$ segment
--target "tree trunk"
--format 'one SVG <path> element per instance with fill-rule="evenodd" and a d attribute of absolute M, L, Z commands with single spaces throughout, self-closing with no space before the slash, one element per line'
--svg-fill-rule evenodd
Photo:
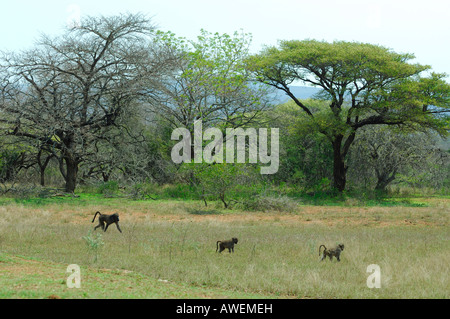
<path fill-rule="evenodd" d="M 228 208 L 228 205 L 226 201 L 225 200 L 225 194 L 223 193 L 219 193 L 219 197 L 222 202 L 223 202 L 225 210 L 226 209 Z"/>
<path fill-rule="evenodd" d="M 37 161 L 40 171 L 40 184 L 41 186 L 45 186 L 45 172 L 47 165 L 48 167 L 49 162 L 53 156 L 54 155 L 48 155 L 45 159 L 43 163 L 41 161 L 42 149 L 40 149 L 37 156 Z"/>
<path fill-rule="evenodd" d="M 347 168 L 345 164 L 345 155 L 341 151 L 342 137 L 338 135 L 332 143 L 333 149 L 333 174 L 334 180 L 333 187 L 341 193 L 345 190 L 346 182 L 346 174 Z"/>
<path fill-rule="evenodd" d="M 389 175 L 389 173 L 381 174 L 380 175 L 377 171 L 377 183 L 375 187 L 375 190 L 379 192 L 386 192 L 386 188 L 395 178 L 396 170 L 395 170 Z"/>
<path fill-rule="evenodd" d="M 45 186 L 45 167 L 40 167 L 40 184 L 41 186 Z"/>
<path fill-rule="evenodd" d="M 77 177 L 78 167 L 78 163 L 77 161 L 67 157 L 65 159 L 66 167 L 65 182 L 66 180 L 65 191 L 69 193 L 74 193 L 76 187 Z"/>
<path fill-rule="evenodd" d="M 109 181 L 110 175 L 109 173 L 102 172 L 103 181 L 105 182 L 105 183 Z"/>

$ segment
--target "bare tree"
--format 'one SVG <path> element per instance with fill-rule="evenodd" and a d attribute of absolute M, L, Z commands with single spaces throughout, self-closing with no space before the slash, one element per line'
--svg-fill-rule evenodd
<path fill-rule="evenodd" d="M 392 130 L 384 126 L 378 127 L 370 127 L 364 128 L 356 139 L 354 147 L 351 152 L 351 159 L 353 167 L 350 175 L 353 180 L 364 184 L 365 187 L 370 186 L 366 184 L 373 184 L 376 191 L 385 192 L 388 185 L 396 181 L 408 182 L 412 180 L 422 179 L 422 182 L 426 182 L 426 176 L 431 176 L 429 179 L 438 180 L 438 175 L 446 175 L 439 172 L 434 172 L 435 168 L 448 167 L 449 161 L 448 157 L 445 152 L 441 151 L 437 144 L 438 138 L 430 132 L 426 133 L 422 132 L 400 132 Z M 432 187 L 439 188 L 436 184 Z M 440 177 L 445 179 L 445 176 Z"/>
<path fill-rule="evenodd" d="M 148 49 L 154 27 L 146 16 L 129 14 L 110 17 L 89 17 L 83 20 L 80 26 L 68 30 L 62 37 L 53 39 L 44 36 L 34 49 L 17 54 L 6 54 L 1 63 L 2 73 L 0 112 L 4 115 L 0 121 L 9 135 L 35 140 L 58 159 L 61 173 L 65 180 L 65 190 L 72 193 L 75 189 L 79 164 L 96 152 L 94 144 L 113 128 L 120 128 L 123 118 L 133 112 L 137 100 L 143 91 L 145 79 L 156 77 L 161 70 L 160 61 L 154 56 L 155 52 Z"/>

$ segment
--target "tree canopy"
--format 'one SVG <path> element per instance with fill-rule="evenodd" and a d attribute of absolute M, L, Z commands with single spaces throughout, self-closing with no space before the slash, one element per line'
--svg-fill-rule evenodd
<path fill-rule="evenodd" d="M 280 41 L 279 47 L 269 47 L 248 59 L 247 64 L 259 81 L 283 91 L 309 116 L 321 133 L 325 135 L 332 145 L 334 165 L 333 171 L 335 188 L 340 191 L 345 189 L 347 167 L 345 159 L 358 129 L 367 125 L 376 125 L 380 124 L 406 126 L 417 129 L 425 127 L 434 129 L 441 134 L 446 134 L 446 118 L 435 115 L 449 112 L 449 86 L 443 79 L 444 75 L 432 73 L 428 76 L 422 77 L 423 72 L 431 70 L 429 66 L 410 63 L 415 57 L 411 54 L 400 54 L 381 46 L 362 43 L 338 41 L 331 43 L 313 40 Z M 328 103 L 328 116 L 318 116 L 310 105 L 296 98 L 289 87 L 294 83 L 300 83 L 320 88 L 321 90 L 317 97 Z"/>

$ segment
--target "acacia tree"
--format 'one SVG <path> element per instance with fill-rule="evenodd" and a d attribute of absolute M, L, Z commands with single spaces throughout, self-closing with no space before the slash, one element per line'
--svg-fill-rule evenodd
<path fill-rule="evenodd" d="M 8 134 L 35 141 L 36 145 L 54 155 L 59 160 L 61 172 L 65 180 L 65 190 L 72 193 L 75 189 L 79 164 L 96 152 L 94 144 L 112 128 L 119 128 L 124 117 L 133 110 L 136 100 L 142 92 L 144 78 L 155 77 L 161 69 L 159 62 L 154 64 L 153 51 L 148 49 L 149 37 L 155 29 L 143 15 L 130 15 L 109 17 L 89 17 L 83 20 L 80 26 L 68 30 L 62 37 L 53 39 L 44 36 L 34 49 L 17 54 L 6 54 L 1 63 L 2 73 L 0 111 L 2 115 L 1 122 Z"/>
<path fill-rule="evenodd" d="M 407 63 L 415 57 L 411 54 L 399 54 L 381 46 L 359 43 L 342 41 L 330 43 L 311 40 L 295 41 L 281 41 L 278 47 L 269 47 L 248 59 L 248 68 L 254 72 L 257 79 L 286 93 L 310 119 L 318 130 L 327 137 L 333 148 L 333 166 L 334 188 L 341 192 L 345 189 L 347 166 L 346 157 L 355 138 L 357 130 L 368 125 L 408 125 L 414 128 L 425 127 L 432 128 L 442 134 L 446 134 L 444 127 L 445 120 L 443 115 L 449 112 L 450 98 L 450 85 L 446 83 L 442 74 L 432 74 L 428 77 L 420 77 L 422 72 L 429 70 L 429 66 Z M 310 105 L 296 98 L 289 86 L 295 82 L 320 88 L 321 92 L 318 97 L 328 102 L 329 109 L 326 114 L 322 113 L 318 117 Z"/>

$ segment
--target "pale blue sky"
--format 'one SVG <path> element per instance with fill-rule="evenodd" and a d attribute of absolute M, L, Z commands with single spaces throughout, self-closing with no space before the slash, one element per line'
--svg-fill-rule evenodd
<path fill-rule="evenodd" d="M 382 45 L 401 53 L 408 52 L 416 55 L 416 62 L 431 65 L 436 72 L 444 72 L 450 75 L 450 1 L 446 0 L 313 0 L 123 0 L 49 0 L 35 1 L 21 0 L 7 1 L 3 0 L 0 9 L 0 50 L 17 50 L 31 47 L 41 33 L 57 35 L 61 33 L 68 20 L 76 16 L 78 11 L 83 15 L 110 15 L 128 12 L 142 12 L 153 18 L 153 22 L 162 30 L 171 31 L 180 36 L 195 38 L 202 27 L 211 32 L 232 33 L 241 29 L 253 35 L 252 51 L 257 52 L 265 45 L 275 45 L 279 39 L 314 39 L 330 41 L 339 40 L 367 42 Z"/>

